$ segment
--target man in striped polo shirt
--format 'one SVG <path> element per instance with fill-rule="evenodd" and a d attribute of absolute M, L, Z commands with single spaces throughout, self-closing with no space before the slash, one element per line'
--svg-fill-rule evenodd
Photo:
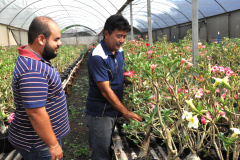
<path fill-rule="evenodd" d="M 61 139 L 68 134 L 70 130 L 68 118 L 66 99 L 59 74 L 49 60 L 57 56 L 58 49 L 61 44 L 60 38 L 61 36 L 59 26 L 51 19 L 47 17 L 35 17 L 29 28 L 28 35 L 28 45 L 19 48 L 19 54 L 13 74 L 12 85 L 14 98 L 14 102 L 16 109 L 15 114 L 15 118 L 11 123 L 9 129 L 9 140 L 15 147 L 19 153 L 23 156 L 24 160 L 35 160 L 39 159 L 50 160 L 60 160 L 63 156 L 61 145 Z"/>

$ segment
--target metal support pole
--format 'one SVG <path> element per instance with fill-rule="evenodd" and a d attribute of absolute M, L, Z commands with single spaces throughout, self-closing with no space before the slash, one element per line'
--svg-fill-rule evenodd
<path fill-rule="evenodd" d="M 130 2 L 130 13 L 131 27 L 131 40 L 133 40 L 133 20 L 132 7 L 132 2 Z"/>
<path fill-rule="evenodd" d="M 9 35 L 10 30 L 7 26 L 7 32 L 8 42 L 8 46 L 10 49 L 10 33 Z"/>
<path fill-rule="evenodd" d="M 150 2 L 151 4 L 150 0 L 147 1 L 147 6 L 148 20 L 148 38 L 150 46 L 149 44 L 149 50 L 151 50 L 152 44 L 152 26 L 151 11 L 151 6 Z"/>
<path fill-rule="evenodd" d="M 21 39 L 21 30 L 19 28 L 19 45 L 22 46 Z"/>
<path fill-rule="evenodd" d="M 192 3 L 192 48 L 193 52 L 192 56 L 192 60 L 194 68 L 196 68 L 198 64 L 197 63 L 196 57 L 198 56 L 198 0 L 193 0 Z"/>

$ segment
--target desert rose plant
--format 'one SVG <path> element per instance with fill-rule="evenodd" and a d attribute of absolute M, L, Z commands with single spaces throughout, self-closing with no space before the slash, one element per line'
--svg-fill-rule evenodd
<path fill-rule="evenodd" d="M 135 40 L 126 42 L 125 47 L 125 58 L 127 65 L 125 75 L 129 75 L 129 79 L 134 83 L 130 86 L 126 86 L 126 94 L 124 102 L 127 107 L 143 117 L 145 121 L 139 124 L 131 120 L 129 125 L 124 125 L 125 130 L 137 137 L 137 131 L 144 131 L 146 134 L 145 138 L 138 137 L 138 143 L 142 150 L 141 156 L 144 156 L 143 151 L 146 153 L 148 140 L 151 135 L 160 138 L 167 146 L 168 159 L 175 159 L 181 155 L 185 149 L 190 150 L 189 156 L 194 157 L 204 153 L 207 155 L 211 148 L 215 148 L 215 150 L 219 159 L 229 159 L 231 154 L 235 159 L 239 154 L 239 107 L 239 97 L 238 93 L 239 87 L 238 65 L 239 49 L 240 44 L 238 39 L 235 40 L 226 38 L 221 44 L 213 43 L 209 44 L 205 43 L 199 43 L 199 47 L 198 66 L 193 69 L 192 56 L 191 35 L 178 43 L 167 42 L 165 36 L 154 44 L 149 52 L 147 42 L 140 38 L 140 41 Z M 225 119 L 228 123 L 230 129 L 228 134 L 223 134 L 222 127 L 219 127 L 218 123 L 220 119 Z M 221 148 L 225 148 L 228 155 L 224 158 Z"/>

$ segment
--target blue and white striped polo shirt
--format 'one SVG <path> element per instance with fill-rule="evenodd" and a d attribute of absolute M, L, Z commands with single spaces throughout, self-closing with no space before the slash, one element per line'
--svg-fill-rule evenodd
<path fill-rule="evenodd" d="M 15 113 L 15 119 L 11 123 L 9 129 L 9 140 L 14 146 L 30 151 L 31 148 L 34 147 L 38 150 L 48 147 L 40 138 L 34 130 L 26 113 L 24 108 L 36 108 L 45 106 L 46 110 L 49 115 L 53 130 L 58 140 L 60 140 L 69 133 L 70 130 L 68 118 L 66 98 L 62 86 L 61 79 L 58 72 L 51 63 L 46 61 L 40 57 L 36 53 L 23 49 L 27 46 L 23 46 L 18 48 L 19 54 L 13 74 L 12 82 L 12 86 L 14 99 L 14 103 L 16 108 Z"/>

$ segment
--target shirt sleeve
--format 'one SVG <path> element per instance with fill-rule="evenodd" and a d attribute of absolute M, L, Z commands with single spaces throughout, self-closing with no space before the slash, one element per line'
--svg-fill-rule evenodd
<path fill-rule="evenodd" d="M 109 81 L 108 70 L 107 65 L 103 59 L 101 58 L 103 57 L 97 56 L 92 56 L 90 60 L 88 65 L 89 67 L 89 72 L 93 78 L 94 80 L 94 82 Z"/>
<path fill-rule="evenodd" d="M 20 92 L 22 100 L 23 106 L 25 108 L 35 108 L 47 106 L 46 105 L 48 93 L 48 82 L 46 76 L 43 76 L 43 74 L 39 72 L 33 71 L 28 71 L 24 73 L 21 76 L 19 83 Z"/>

